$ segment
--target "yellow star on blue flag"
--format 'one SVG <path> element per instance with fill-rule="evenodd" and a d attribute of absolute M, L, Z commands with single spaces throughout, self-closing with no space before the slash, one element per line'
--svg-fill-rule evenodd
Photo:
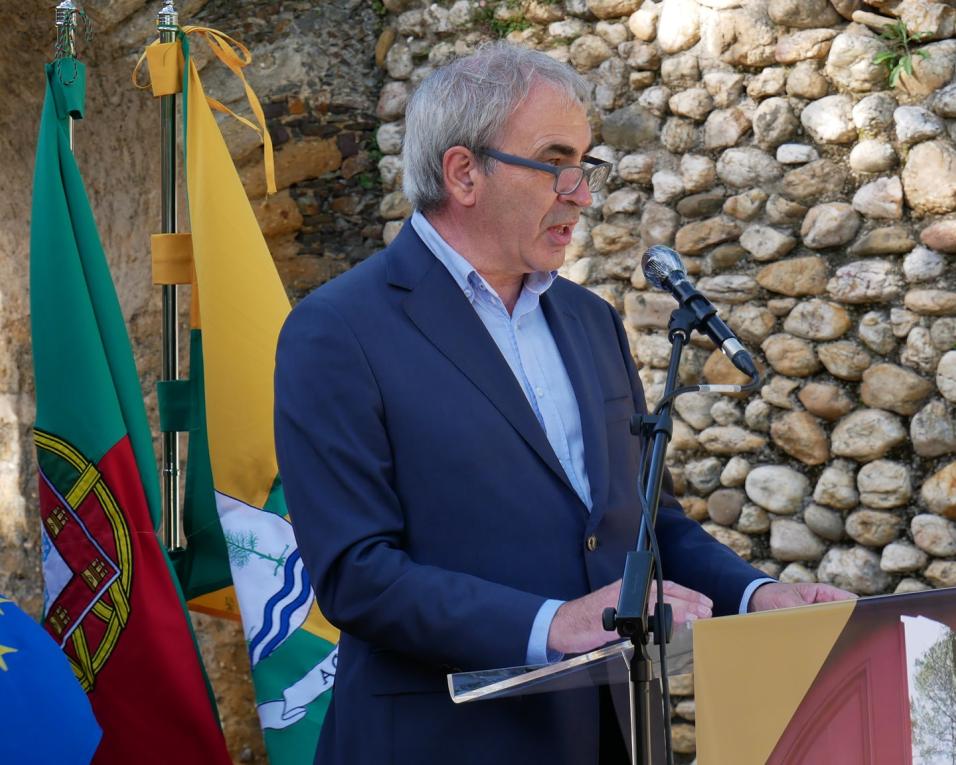
<path fill-rule="evenodd" d="M 60 765 L 89 765 L 103 734 L 93 715 L 89 701 L 72 671 L 66 657 L 45 630 L 10 600 L 0 596 L 0 603 L 5 604 L 0 620 L 0 719 L 3 723 L 3 734 L 0 738 L 0 763 L 56 763 Z M 56 735 L 51 735 L 50 720 L 56 720 Z"/>
<path fill-rule="evenodd" d="M 15 653 L 17 649 L 8 646 L 0 645 L 0 670 L 7 671 L 8 668 L 3 658 L 4 655 L 10 653 Z"/>

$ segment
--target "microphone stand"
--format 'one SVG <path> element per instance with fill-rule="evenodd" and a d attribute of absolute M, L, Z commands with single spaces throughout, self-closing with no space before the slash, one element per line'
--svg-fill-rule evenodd
<path fill-rule="evenodd" d="M 666 604 L 652 616 L 648 616 L 648 599 L 655 569 L 650 540 L 658 514 L 667 446 L 672 434 L 672 394 L 677 390 L 679 365 L 683 349 L 688 342 L 692 331 L 701 328 L 704 317 L 692 307 L 683 304 L 672 313 L 668 327 L 672 347 L 664 391 L 663 403 L 657 415 L 633 415 L 630 427 L 632 434 L 652 439 L 647 479 L 638 475 L 638 490 L 645 499 L 636 549 L 627 553 L 618 605 L 603 612 L 604 629 L 614 631 L 632 642 L 633 654 L 629 668 L 629 682 L 632 765 L 652 765 L 652 721 L 650 705 L 653 666 L 647 649 L 651 633 L 657 645 L 670 642 L 672 619 L 670 606 Z M 669 730 L 670 709 L 663 709 L 665 736 Z"/>

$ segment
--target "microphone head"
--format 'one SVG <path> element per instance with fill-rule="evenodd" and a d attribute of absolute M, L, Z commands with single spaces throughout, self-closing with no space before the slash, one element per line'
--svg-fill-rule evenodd
<path fill-rule="evenodd" d="M 686 270 L 680 256 L 675 250 L 663 245 L 654 245 L 647 249 L 642 258 L 642 269 L 646 279 L 654 287 L 658 289 L 666 289 L 665 284 L 670 274 L 676 271 L 682 275 L 686 275 Z"/>

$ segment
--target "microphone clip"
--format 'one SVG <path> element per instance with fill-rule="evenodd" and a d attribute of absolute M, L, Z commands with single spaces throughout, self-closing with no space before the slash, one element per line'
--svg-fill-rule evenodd
<path fill-rule="evenodd" d="M 689 342 L 692 331 L 704 332 L 708 318 L 716 314 L 716 308 L 707 300 L 694 300 L 693 296 L 700 296 L 699 292 L 693 290 L 693 295 L 688 299 L 680 303 L 679 307 L 672 312 L 668 325 L 668 338 L 673 344 L 674 334 L 680 334 L 685 344 Z"/>
<path fill-rule="evenodd" d="M 668 338 L 672 344 L 676 335 L 680 335 L 684 344 L 689 343 L 691 332 L 695 330 L 706 335 L 717 344 L 738 370 L 749 376 L 754 382 L 759 379 L 759 372 L 753 360 L 733 334 L 720 319 L 716 308 L 709 300 L 694 288 L 683 282 L 680 290 L 676 292 L 680 298 L 679 307 L 673 311 L 668 324 Z M 719 344 L 714 324 L 722 328 L 727 336 Z"/>

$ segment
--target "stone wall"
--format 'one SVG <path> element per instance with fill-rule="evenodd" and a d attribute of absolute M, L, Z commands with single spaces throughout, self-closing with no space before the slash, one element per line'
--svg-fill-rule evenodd
<path fill-rule="evenodd" d="M 382 228 L 377 215 L 379 199 L 374 130 L 377 125 L 374 110 L 383 74 L 375 64 L 374 47 L 382 21 L 369 3 L 358 0 L 330 3 L 211 0 L 193 23 L 211 26 L 235 36 L 251 48 L 255 61 L 248 79 L 262 100 L 275 150 L 278 194 L 266 200 L 259 145 L 254 133 L 231 120 L 223 123 L 243 180 L 290 296 L 297 298 L 380 248 Z M 209 89 L 238 104 L 244 100 L 240 84 L 226 69 L 220 68 L 204 77 Z"/>
<path fill-rule="evenodd" d="M 649 288 L 638 265 L 645 248 L 658 242 L 679 249 L 693 278 L 757 358 L 767 377 L 758 395 L 737 399 L 696 393 L 679 398 L 669 460 L 683 506 L 706 530 L 763 570 L 788 582 L 829 582 L 865 595 L 956 584 L 956 432 L 953 410 L 956 394 L 956 103 L 955 3 L 885 0 L 868 5 L 838 0 L 460 0 L 441 3 L 383 0 L 389 14 L 380 44 L 388 77 L 378 103 L 385 238 L 394 236 L 409 208 L 400 191 L 401 112 L 408 95 L 432 68 L 488 39 L 504 36 L 570 63 L 593 84 L 594 155 L 616 163 L 608 189 L 581 218 L 562 273 L 605 298 L 621 312 L 650 402 L 661 396 L 669 350 L 665 329 L 674 299 Z M 899 18 L 925 36 L 896 87 L 872 58 L 890 45 L 875 30 Z M 697 339 L 684 355 L 681 378 L 685 384 L 742 382 L 742 377 L 707 339 Z M 694 752 L 692 685 L 684 680 L 676 686 L 674 740 L 686 759 Z"/>

